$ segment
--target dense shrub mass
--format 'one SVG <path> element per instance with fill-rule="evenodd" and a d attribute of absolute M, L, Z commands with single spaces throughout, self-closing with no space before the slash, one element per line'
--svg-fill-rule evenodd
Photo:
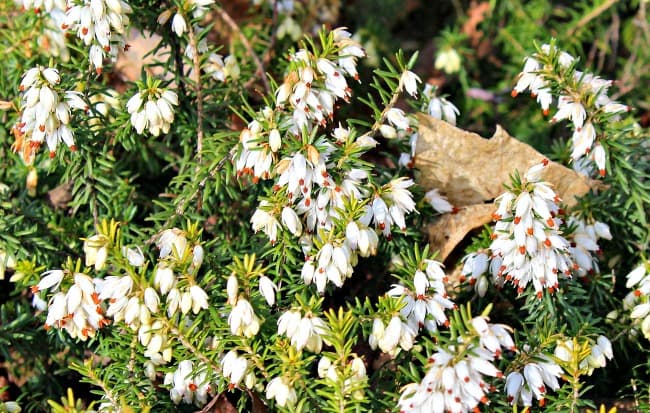
<path fill-rule="evenodd" d="M 469 2 L 270 0 L 18 0 L 1 2 L 0 145 L 4 166 L 0 172 L 0 282 L 1 411 L 104 412 L 268 412 L 423 412 L 584 411 L 601 407 L 640 412 L 650 410 L 647 342 L 650 338 L 650 297 L 648 152 L 650 32 L 646 1 L 550 2 L 545 1 Z M 494 152 L 474 143 L 462 129 L 490 135 L 498 123 L 525 144 Z M 450 141 L 462 149 L 425 151 L 433 142 L 445 149 Z"/>

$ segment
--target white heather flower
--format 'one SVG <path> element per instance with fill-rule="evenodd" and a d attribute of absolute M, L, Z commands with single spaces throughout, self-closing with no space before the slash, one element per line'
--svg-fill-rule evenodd
<path fill-rule="evenodd" d="M 480 402 L 486 404 L 490 402 L 486 393 L 491 387 L 484 381 L 483 376 L 502 377 L 502 373 L 493 365 L 494 355 L 485 349 L 475 347 L 469 342 L 470 350 L 465 353 L 465 357 L 460 358 L 456 357 L 456 346 L 450 345 L 446 348 L 441 348 L 429 358 L 428 370 L 421 383 L 411 383 L 402 389 L 398 405 L 401 412 L 444 412 L 448 411 L 465 413 L 476 411 Z"/>
<path fill-rule="evenodd" d="M 274 244 L 277 239 L 277 235 L 280 224 L 276 217 L 266 210 L 270 205 L 268 201 L 262 200 L 259 206 L 251 218 L 251 223 L 254 231 L 257 232 L 261 230 L 268 236 L 271 243 Z M 297 230 L 300 223 L 298 219 L 297 221 L 291 221 L 287 226 L 292 225 L 292 228 Z"/>
<path fill-rule="evenodd" d="M 446 48 L 438 51 L 434 65 L 436 69 L 441 70 L 448 74 L 452 74 L 458 72 L 461 67 L 461 57 L 455 49 L 451 48 Z"/>
<path fill-rule="evenodd" d="M 117 46 L 125 46 L 125 36 L 129 20 L 128 14 L 132 12 L 131 7 L 125 2 L 121 0 L 84 0 L 66 8 L 66 17 L 60 28 L 67 30 L 74 30 L 79 38 L 83 41 L 86 46 L 90 46 L 90 63 L 100 75 L 103 68 L 103 60 L 106 55 L 114 60 L 117 56 Z"/>
<path fill-rule="evenodd" d="M 94 266 L 97 271 L 101 270 L 104 266 L 108 255 L 108 240 L 104 235 L 98 234 L 87 238 L 84 242 L 85 263 L 86 266 Z"/>
<path fill-rule="evenodd" d="M 174 286 L 176 282 L 176 279 L 173 271 L 171 268 L 158 265 L 155 272 L 154 279 L 154 286 L 164 295 L 168 293 Z"/>
<path fill-rule="evenodd" d="M 204 250 L 202 246 L 200 245 L 196 245 L 192 250 L 192 265 L 195 269 L 196 268 L 200 267 L 203 262 L 204 256 Z"/>
<path fill-rule="evenodd" d="M 181 14 L 177 13 L 176 13 L 172 19 L 172 29 L 177 36 L 180 37 L 188 30 L 187 24 L 184 18 Z"/>
<path fill-rule="evenodd" d="M 497 221 L 491 246 L 493 263 L 499 262 L 499 266 L 492 266 L 493 274 L 498 280 L 502 278 L 515 284 L 519 293 L 523 292 L 530 282 L 540 298 L 545 288 L 552 292 L 558 287 L 558 275 L 563 274 L 569 278 L 574 265 L 569 252 L 570 244 L 561 234 L 558 228 L 559 220 L 552 215 L 559 210 L 558 204 L 559 199 L 546 182 L 539 181 L 542 169 L 549 163 L 545 159 L 541 165 L 534 165 L 525 176 L 524 186 L 519 194 L 507 192 L 497 199 L 498 208 L 493 216 Z"/>
<path fill-rule="evenodd" d="M 586 110 L 582 103 L 574 101 L 567 97 L 561 97 L 558 102 L 558 110 L 551 120 L 552 123 L 566 119 L 570 119 L 573 123 L 576 130 L 580 130 L 584 124 L 586 116 Z"/>
<path fill-rule="evenodd" d="M 522 372 L 514 371 L 507 375 L 505 387 L 508 401 L 511 405 L 518 404 L 527 407 L 532 405 L 533 397 L 539 401 L 540 405 L 544 404 L 547 387 L 553 390 L 557 390 L 560 386 L 558 380 L 562 375 L 562 371 L 561 367 L 547 356 L 542 354 L 537 354 L 532 357 L 537 361 L 525 364 Z"/>
<path fill-rule="evenodd" d="M 387 139 L 393 139 L 397 138 L 397 132 L 395 128 L 394 127 L 387 124 L 384 124 L 380 126 L 379 131 L 382 136 Z"/>
<path fill-rule="evenodd" d="M 249 337 L 249 338 L 254 336 L 258 333 L 260 325 L 260 321 L 255 313 L 253 308 L 247 299 L 240 297 L 239 298 L 230 313 L 228 320 L 232 334 L 240 336 Z"/>
<path fill-rule="evenodd" d="M 192 311 L 195 315 L 202 309 L 207 309 L 209 306 L 208 301 L 208 297 L 206 293 L 199 285 L 193 285 L 189 288 L 189 292 L 192 300 Z"/>
<path fill-rule="evenodd" d="M 394 356 L 399 352 L 400 348 L 407 351 L 411 349 L 417 332 L 401 319 L 400 315 L 393 315 L 387 325 L 379 318 L 373 319 L 373 326 L 371 334 L 369 338 L 369 343 L 372 349 L 378 348 L 389 355 Z"/>
<path fill-rule="evenodd" d="M 16 130 L 20 133 L 21 138 L 14 147 L 20 154 L 24 161 L 28 164 L 32 163 L 36 151 L 45 142 L 50 152 L 50 157 L 54 157 L 58 144 L 63 141 L 72 151 L 76 150 L 72 131 L 69 126 L 71 109 L 78 109 L 76 101 L 81 100 L 77 93 L 61 90 L 58 85 L 60 81 L 59 73 L 56 69 L 39 66 L 26 71 L 19 88 L 23 93 L 21 107 L 22 115 L 16 126 Z M 85 109 L 86 104 L 82 103 Z"/>
<path fill-rule="evenodd" d="M 227 288 L 226 288 L 228 299 L 227 303 L 231 305 L 235 305 L 237 301 L 238 297 L 238 292 L 239 284 L 237 278 L 235 274 L 231 274 L 228 278 L 227 283 Z"/>
<path fill-rule="evenodd" d="M 237 386 L 246 375 L 248 368 L 248 362 L 246 358 L 238 355 L 236 351 L 230 350 L 223 358 L 221 362 L 222 372 L 223 376 L 229 380 L 229 388 L 233 388 Z"/>
<path fill-rule="evenodd" d="M 170 397 L 175 404 L 179 404 L 182 401 L 188 404 L 194 403 L 199 408 L 207 403 L 208 394 L 212 395 L 214 393 L 211 384 L 211 379 L 208 375 L 209 369 L 205 366 L 201 365 L 196 368 L 191 360 L 184 360 L 179 363 L 177 368 L 174 372 L 167 373 L 164 382 L 165 385 L 171 386 L 170 393 Z"/>
<path fill-rule="evenodd" d="M 426 193 L 424 197 L 427 202 L 433 207 L 433 209 L 440 213 L 446 213 L 453 212 L 455 208 L 449 202 L 446 197 L 440 194 L 438 190 L 434 188 L 430 190 Z"/>
<path fill-rule="evenodd" d="M 274 399 L 279 407 L 293 406 L 297 400 L 297 396 L 295 390 L 284 376 L 274 378 L 267 384 L 266 391 L 266 399 Z"/>
<path fill-rule="evenodd" d="M 240 74 L 240 69 L 237 61 L 235 55 L 228 55 L 224 60 L 224 72 L 225 76 L 230 78 L 235 81 L 239 78 Z"/>
<path fill-rule="evenodd" d="M 400 83 L 409 94 L 414 97 L 417 97 L 417 83 L 421 83 L 421 79 L 414 73 L 406 69 L 402 74 L 400 79 Z"/>
<path fill-rule="evenodd" d="M 329 331 L 326 323 L 320 318 L 309 312 L 303 317 L 300 311 L 295 309 L 285 312 L 278 320 L 278 334 L 283 334 L 290 338 L 292 345 L 298 350 L 305 348 L 310 351 L 316 353 L 320 353 L 323 341 L 322 335 Z"/>
<path fill-rule="evenodd" d="M 600 143 L 596 143 L 593 147 L 593 149 L 591 152 L 590 157 L 595 163 L 598 169 L 599 174 L 602 178 L 606 175 L 606 154 L 604 148 Z"/>
<path fill-rule="evenodd" d="M 45 324 L 46 329 L 53 327 L 66 330 L 72 338 L 77 338 L 83 341 L 95 336 L 96 330 L 108 324 L 108 321 L 104 318 L 99 297 L 92 280 L 88 275 L 80 273 L 72 274 L 73 284 L 65 291 L 57 291 L 49 302 L 47 318 Z M 36 287 L 32 289 L 36 293 L 40 288 L 50 289 L 54 292 L 60 289 L 61 281 L 65 274 L 61 269 L 43 273 L 47 274 Z"/>
<path fill-rule="evenodd" d="M 284 207 L 282 211 L 282 222 L 287 229 L 295 236 L 300 236 L 302 229 L 302 224 L 300 219 L 292 207 Z"/>
<path fill-rule="evenodd" d="M 170 127 L 174 120 L 174 106 L 178 106 L 178 97 L 175 92 L 158 87 L 154 87 L 143 91 L 138 91 L 135 95 L 131 97 L 127 103 L 127 110 L 131 117 L 131 123 L 139 134 L 143 134 L 146 128 L 153 136 L 158 136 L 162 133 L 168 133 Z"/>
<path fill-rule="evenodd" d="M 151 313 L 157 313 L 159 308 L 160 299 L 156 291 L 152 287 L 147 287 L 144 292 L 144 303 Z"/>
<path fill-rule="evenodd" d="M 275 283 L 265 276 L 261 276 L 259 282 L 259 290 L 262 295 L 265 299 L 267 303 L 271 306 L 275 304 L 275 294 L 278 289 Z"/>
<path fill-rule="evenodd" d="M 404 112 L 404 111 L 398 108 L 391 108 L 386 112 L 385 116 L 388 121 L 399 130 L 411 130 L 408 118 Z"/>
<path fill-rule="evenodd" d="M 276 129 L 272 129 L 270 133 L 269 134 L 269 145 L 271 149 L 273 152 L 277 152 L 279 149 L 281 145 L 281 137 L 280 132 Z"/>
<path fill-rule="evenodd" d="M 123 248 L 123 254 L 126 255 L 128 261 L 130 265 L 137 267 L 141 267 L 144 263 L 145 258 L 141 249 L 138 245 L 137 247 L 133 248 Z"/>
<path fill-rule="evenodd" d="M 164 230 L 157 238 L 156 245 L 160 250 L 159 258 L 164 258 L 171 255 L 175 257 L 182 258 L 185 254 L 187 246 L 187 240 L 184 232 L 176 228 Z"/>
<path fill-rule="evenodd" d="M 39 282 L 36 286 L 32 287 L 32 292 L 35 293 L 44 290 L 52 289 L 52 291 L 56 291 L 61 283 L 63 279 L 65 274 L 63 270 L 50 270 L 43 273 L 43 276 Z"/>

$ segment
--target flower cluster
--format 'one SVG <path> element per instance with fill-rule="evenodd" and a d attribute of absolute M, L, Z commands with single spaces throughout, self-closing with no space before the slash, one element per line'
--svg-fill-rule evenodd
<path fill-rule="evenodd" d="M 216 80 L 223 82 L 227 81 L 227 79 L 238 80 L 240 73 L 240 69 L 235 56 L 231 55 L 224 58 L 220 55 L 212 52 L 208 57 L 205 62 L 203 69 Z"/>
<path fill-rule="evenodd" d="M 16 137 L 14 148 L 27 164 L 32 164 L 35 153 L 42 143 L 46 143 L 50 152 L 50 157 L 54 157 L 58 144 L 63 141 L 72 151 L 76 150 L 72 131 L 69 126 L 71 113 L 71 109 L 89 109 L 78 92 L 60 90 L 60 75 L 56 69 L 38 66 L 28 70 L 24 75 L 20 84 L 20 89 L 23 93 L 21 109 L 22 113 L 21 119 L 14 128 L 14 133 Z"/>
<path fill-rule="evenodd" d="M 346 360 L 342 366 L 336 361 L 331 360 L 327 355 L 320 358 L 317 369 L 319 377 L 330 381 L 330 384 L 343 380 L 343 392 L 348 393 L 359 384 L 365 382 L 367 378 L 366 368 L 363 360 L 354 353 L 350 360 Z M 353 392 L 353 397 L 362 397 L 362 393 L 358 392 Z"/>
<path fill-rule="evenodd" d="M 595 368 L 601 368 L 606 366 L 607 360 L 613 359 L 613 351 L 611 343 L 607 337 L 600 335 L 596 340 L 588 339 L 581 344 L 575 339 L 559 341 L 554 351 L 554 355 L 557 360 L 569 364 L 578 364 L 579 369 L 585 371 L 587 375 L 591 375 Z M 587 348 L 586 357 L 583 348 Z M 574 360 L 577 356 L 578 360 Z"/>
<path fill-rule="evenodd" d="M 44 328 L 48 329 L 53 326 L 57 328 L 66 330 L 72 338 L 78 338 L 83 341 L 95 336 L 96 330 L 110 323 L 104 316 L 104 312 L 100 304 L 99 296 L 92 278 L 82 273 L 72 273 L 62 270 L 51 270 L 44 273 L 42 278 L 37 285 L 32 287 L 32 293 L 36 294 L 41 291 L 50 290 L 55 293 L 50 299 L 48 305 L 48 313 Z M 61 285 L 65 278 L 72 278 L 72 282 L 66 291 L 62 290 Z"/>
<path fill-rule="evenodd" d="M 560 385 L 558 379 L 562 374 L 562 368 L 548 356 L 542 353 L 528 356 L 534 361 L 525 364 L 520 371 L 513 371 L 507 375 L 505 387 L 508 401 L 512 405 L 517 404 L 522 405 L 527 407 L 532 406 L 533 397 L 539 401 L 540 406 L 545 405 L 545 396 L 547 391 L 547 387 L 554 391 L 559 389 Z"/>
<path fill-rule="evenodd" d="M 471 319 L 472 326 L 476 329 L 475 334 L 459 337 L 459 342 L 438 347 L 436 352 L 429 357 L 429 363 L 427 372 L 421 382 L 408 384 L 402 390 L 398 404 L 400 411 L 404 413 L 431 412 L 445 412 L 449 411 L 462 413 L 476 411 L 479 403 L 488 404 L 489 400 L 487 394 L 492 387 L 485 381 L 484 376 L 497 377 L 502 378 L 503 374 L 494 366 L 493 362 L 499 355 L 502 347 L 508 349 L 513 349 L 512 339 L 508 332 L 510 328 L 499 324 L 495 332 L 495 325 L 489 324 L 483 316 Z M 483 341 L 477 342 L 477 338 L 487 338 L 491 336 L 496 337 L 497 341 L 488 345 Z M 465 351 L 459 351 L 461 346 Z"/>
<path fill-rule="evenodd" d="M 572 149 L 571 158 L 576 161 L 586 155 L 596 163 L 600 175 L 604 176 L 606 172 L 606 153 L 598 138 L 598 130 L 601 124 L 623 112 L 630 111 L 629 107 L 612 100 L 608 97 L 608 90 L 613 82 L 594 75 L 575 70 L 575 59 L 567 53 L 559 50 L 553 45 L 544 44 L 533 56 L 526 57 L 523 70 L 511 94 L 515 96 L 519 93 L 529 90 L 541 106 L 545 114 L 548 114 L 557 89 L 557 112 L 552 116 L 551 123 L 567 119 L 573 123 Z"/>
<path fill-rule="evenodd" d="M 206 404 L 208 399 L 208 395 L 214 396 L 214 387 L 210 383 L 214 380 L 210 376 L 208 366 L 202 366 L 194 367 L 192 360 L 183 360 L 178 365 L 177 369 L 173 372 L 166 373 L 164 384 L 171 386 L 170 393 L 170 398 L 176 405 L 182 401 L 188 404 L 193 403 L 200 407 Z"/>
<path fill-rule="evenodd" d="M 365 56 L 365 52 L 357 42 L 351 39 L 351 34 L 342 27 L 332 30 L 334 54 L 327 56 L 318 56 L 306 49 L 301 49 L 290 56 L 291 64 L 288 75 L 278 89 L 276 95 L 276 105 L 281 106 L 288 105 L 293 111 L 292 118 L 293 124 L 289 131 L 297 136 L 302 133 L 303 128 L 311 129 L 314 124 L 324 125 L 333 115 L 335 101 L 340 98 L 348 101 L 351 95 L 351 90 L 348 86 L 345 75 L 351 76 L 358 80 L 357 66 L 357 58 Z"/>
<path fill-rule="evenodd" d="M 631 271 L 627 276 L 626 288 L 635 288 L 624 298 L 624 308 L 631 311 L 630 317 L 634 320 L 641 320 L 641 330 L 644 336 L 650 340 L 650 274 L 647 263 L 643 263 Z"/>
<path fill-rule="evenodd" d="M 489 285 L 489 281 L 486 275 L 491 261 L 488 253 L 481 251 L 477 251 L 466 255 L 463 259 L 463 265 L 461 272 L 460 281 L 463 282 L 468 281 L 471 286 L 473 286 L 477 294 L 482 297 L 486 294 Z M 492 273 L 496 273 L 494 270 Z"/>
<path fill-rule="evenodd" d="M 214 4 L 214 0 L 186 0 L 181 3 L 174 14 L 173 9 L 169 9 L 160 14 L 157 20 L 160 25 L 164 25 L 170 18 L 173 12 L 174 15 L 171 20 L 171 27 L 173 32 L 179 37 L 183 36 L 184 33 L 188 31 L 189 22 L 186 20 L 190 13 L 194 19 L 201 19 L 207 11 L 210 5 Z"/>
<path fill-rule="evenodd" d="M 492 268 L 498 268 L 496 276 L 512 282 L 521 294 L 531 281 L 539 298 L 545 288 L 552 292 L 558 288 L 558 277 L 560 273 L 569 277 L 574 266 L 569 250 L 570 244 L 562 235 L 559 226 L 562 221 L 558 216 L 560 199 L 546 182 L 541 181 L 542 172 L 550 161 L 544 160 L 543 162 L 531 167 L 520 182 L 515 182 L 515 186 L 497 199 L 497 211 L 492 215 L 496 222 L 490 247 L 493 259 Z"/>
<path fill-rule="evenodd" d="M 448 326 L 449 322 L 444 310 L 455 308 L 455 304 L 448 297 L 445 286 L 447 279 L 440 263 L 434 260 L 424 260 L 425 269 L 416 271 L 413 277 L 414 290 L 412 291 L 401 285 L 395 285 L 387 294 L 393 297 L 400 297 L 405 304 L 400 311 L 401 317 L 405 319 L 411 330 L 417 332 L 423 327 L 430 332 L 436 332 L 438 325 Z M 378 339 L 379 344 L 383 342 Z"/>
<path fill-rule="evenodd" d="M 403 321 L 400 314 L 393 314 L 387 324 L 379 317 L 375 317 L 373 321 L 372 331 L 369 337 L 369 344 L 373 350 L 378 348 L 389 355 L 394 356 L 399 352 L 400 348 L 407 351 L 411 349 L 418 331 L 413 329 L 407 322 Z"/>
<path fill-rule="evenodd" d="M 223 376 L 229 380 L 228 387 L 231 389 L 236 387 L 244 379 L 247 387 L 252 389 L 255 377 L 253 373 L 248 371 L 249 364 L 247 359 L 243 356 L 239 356 L 235 350 L 230 350 L 223 358 L 221 362 L 222 372 Z"/>
<path fill-rule="evenodd" d="M 573 231 L 566 236 L 570 242 L 570 246 L 569 250 L 573 259 L 577 265 L 576 274 L 580 277 L 584 277 L 585 275 L 599 272 L 596 258 L 592 254 L 601 252 L 598 242 L 599 239 L 611 240 L 612 238 L 608 225 L 597 220 L 592 223 L 588 223 L 581 219 L 572 216 L 567 219 L 567 227 Z"/>
<path fill-rule="evenodd" d="M 299 309 L 292 309 L 284 313 L 278 320 L 278 334 L 284 334 L 291 340 L 291 344 L 298 350 L 305 348 L 310 351 L 316 353 L 320 353 L 323 343 L 323 335 L 330 331 L 324 320 L 310 312 L 308 312 L 303 316 Z"/>
<path fill-rule="evenodd" d="M 99 75 L 103 69 L 103 61 L 106 56 L 116 60 L 119 49 L 125 47 L 125 36 L 129 22 L 128 14 L 132 13 L 131 7 L 124 0 L 81 0 L 77 2 L 71 2 L 70 7 L 64 8 L 67 14 L 61 27 L 65 30 L 74 30 L 79 38 L 83 41 L 86 46 L 90 46 L 89 53 L 89 62 Z"/>
<path fill-rule="evenodd" d="M 406 229 L 405 215 L 415 210 L 415 203 L 409 190 L 413 183 L 411 179 L 398 178 L 380 187 L 370 185 L 367 170 L 355 166 L 342 168 L 336 159 L 346 153 L 359 154 L 378 143 L 368 134 L 357 137 L 355 129 L 340 126 L 334 128 L 332 135 L 317 137 L 317 129 L 325 125 L 333 116 L 334 104 L 337 99 L 348 100 L 351 94 L 344 75 L 356 76 L 356 58 L 364 55 L 361 47 L 351 39 L 348 31 L 337 29 L 322 38 L 322 51 L 303 48 L 292 55 L 288 72 L 282 85 L 276 90 L 276 108 L 264 107 L 241 133 L 239 152 L 234 161 L 238 176 L 252 175 L 254 184 L 261 179 L 275 179 L 272 195 L 262 200 L 251 219 L 253 230 L 265 232 L 273 246 L 283 230 L 300 239 L 306 259 L 301 274 L 306 284 L 315 283 L 318 291 L 323 293 L 329 282 L 339 287 L 351 276 L 358 257 L 373 255 L 376 251 L 378 240 L 377 232 L 381 232 L 390 240 L 392 226 L 396 225 L 402 230 Z M 388 108 L 381 114 L 381 124 L 384 120 L 403 129 L 410 128 L 408 118 L 400 109 Z M 417 93 L 417 76 L 405 69 L 395 93 L 404 90 L 413 95 Z M 303 144 L 299 146 L 295 144 L 302 133 Z M 351 204 L 357 205 L 354 212 L 349 210 Z M 313 131 L 308 138 L 304 133 Z"/>
<path fill-rule="evenodd" d="M 153 279 L 150 283 L 135 272 L 145 270 L 145 259 L 140 247 L 113 249 L 118 231 L 116 223 L 109 225 L 103 222 L 97 234 L 87 238 L 84 244 L 87 266 L 93 266 L 97 272 L 107 267 L 112 271 L 116 263 L 126 268 L 126 274 L 92 278 L 84 274 L 68 270 L 54 270 L 44 273 L 38 284 L 32 287 L 34 294 L 34 305 L 40 307 L 44 304 L 36 292 L 49 289 L 56 292 L 49 300 L 46 328 L 54 327 L 66 329 L 71 336 L 85 339 L 94 336 L 97 329 L 109 324 L 110 320 L 116 323 L 122 323 L 136 333 L 140 342 L 145 348 L 144 355 L 150 359 L 150 368 L 172 361 L 172 340 L 169 336 L 169 320 L 181 313 L 181 322 L 191 312 L 195 314 L 209 306 L 207 293 L 195 282 L 194 275 L 203 262 L 203 248 L 199 245 L 189 245 L 185 232 L 175 228 L 163 231 L 157 238 L 157 245 L 160 250 L 160 259 L 154 268 Z M 178 277 L 174 274 L 176 266 L 182 266 L 185 275 Z M 67 285 L 66 278 L 73 278 L 73 283 L 64 291 L 59 291 L 62 285 Z M 164 297 L 168 320 L 163 314 L 161 303 Z"/>
<path fill-rule="evenodd" d="M 237 336 L 252 337 L 256 335 L 259 331 L 261 321 L 255 313 L 254 309 L 249 300 L 244 294 L 239 292 L 239 283 L 235 275 L 231 274 L 227 281 L 227 287 L 228 303 L 233 307 L 228 317 L 228 322 L 232 334 Z M 264 276 L 260 280 L 259 286 L 260 292 L 271 306 L 270 301 L 274 300 L 277 287 L 271 280 Z"/>
<path fill-rule="evenodd" d="M 126 107 L 131 116 L 131 123 L 138 133 L 142 134 L 146 128 L 153 136 L 159 136 L 161 132 L 167 134 L 171 124 L 174 120 L 174 107 L 179 103 L 177 94 L 175 92 L 159 87 L 159 81 L 155 81 L 144 90 L 140 90 L 128 100 Z"/>
<path fill-rule="evenodd" d="M 274 400 L 279 407 L 292 406 L 297 402 L 297 394 L 289 379 L 283 376 L 279 376 L 270 380 L 266 387 L 266 398 L 270 400 Z"/>

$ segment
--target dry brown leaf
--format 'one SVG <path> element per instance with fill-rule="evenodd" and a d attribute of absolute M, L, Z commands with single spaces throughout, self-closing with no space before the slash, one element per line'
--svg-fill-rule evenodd
<path fill-rule="evenodd" d="M 417 142 L 415 167 L 422 171 L 417 183 L 426 190 L 436 188 L 449 199 L 452 204 L 458 207 L 492 201 L 504 191 L 503 184 L 509 182 L 509 176 L 516 170 L 523 174 L 532 166 L 546 158 L 530 146 L 509 136 L 507 132 L 499 126 L 491 139 L 485 139 L 477 134 L 468 132 L 421 113 L 418 117 L 419 123 L 419 137 Z M 568 206 L 576 205 L 575 197 L 583 195 L 593 188 L 599 188 L 601 184 L 555 162 L 551 162 L 542 178 L 555 186 L 556 191 Z"/>
<path fill-rule="evenodd" d="M 61 209 L 66 208 L 68 204 L 72 199 L 72 183 L 64 183 L 52 189 L 47 193 L 46 197 L 52 207 L 56 209 Z"/>
<path fill-rule="evenodd" d="M 530 146 L 511 137 L 499 125 L 492 139 L 485 139 L 476 134 L 459 129 L 446 122 L 421 114 L 417 116 L 419 121 L 419 136 L 416 150 L 415 165 L 420 171 L 417 183 L 425 190 L 436 188 L 455 206 L 461 209 L 459 213 L 443 216 L 427 228 L 432 249 L 440 252 L 437 258 L 444 260 L 465 237 L 469 232 L 490 222 L 494 208 L 492 201 L 504 191 L 503 183 L 509 183 L 509 176 L 516 170 L 523 174 L 533 165 L 542 161 L 545 157 Z M 555 190 L 568 206 L 573 206 L 577 202 L 576 197 L 583 195 L 593 188 L 597 189 L 602 185 L 600 181 L 591 180 L 564 166 L 551 161 L 542 178 L 554 185 Z"/>
<path fill-rule="evenodd" d="M 475 229 L 491 222 L 494 209 L 493 204 L 478 204 L 465 207 L 461 209 L 456 213 L 443 215 L 434 223 L 428 226 L 427 230 L 430 243 L 433 249 L 439 251 L 437 259 L 443 261 L 466 236 L 471 231 Z"/>

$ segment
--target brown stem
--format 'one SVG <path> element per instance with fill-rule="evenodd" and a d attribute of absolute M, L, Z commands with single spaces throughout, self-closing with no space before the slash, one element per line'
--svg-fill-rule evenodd
<path fill-rule="evenodd" d="M 219 16 L 239 37 L 248 54 L 250 55 L 253 60 L 255 65 L 257 68 L 256 73 L 259 77 L 263 85 L 266 92 L 270 92 L 270 87 L 266 78 L 265 70 L 262 62 L 258 56 L 255 53 L 250 43 L 237 24 L 232 18 L 222 7 L 216 6 L 215 9 Z"/>
<path fill-rule="evenodd" d="M 196 169 L 196 173 L 199 173 L 202 161 L 203 141 L 204 136 L 203 125 L 203 96 L 200 78 L 200 60 L 198 48 L 198 43 L 192 28 L 188 32 L 190 47 L 192 47 L 194 51 L 192 59 L 194 88 L 195 90 L 197 102 L 197 132 L 196 155 L 197 164 Z M 200 212 L 202 208 L 202 197 L 200 193 L 203 186 L 199 186 L 199 191 L 197 203 L 197 212 Z"/>
<path fill-rule="evenodd" d="M 607 0 L 602 4 L 594 9 L 589 13 L 581 18 L 574 26 L 567 31 L 567 38 L 572 37 L 578 30 L 603 13 L 618 2 L 618 0 Z"/>

